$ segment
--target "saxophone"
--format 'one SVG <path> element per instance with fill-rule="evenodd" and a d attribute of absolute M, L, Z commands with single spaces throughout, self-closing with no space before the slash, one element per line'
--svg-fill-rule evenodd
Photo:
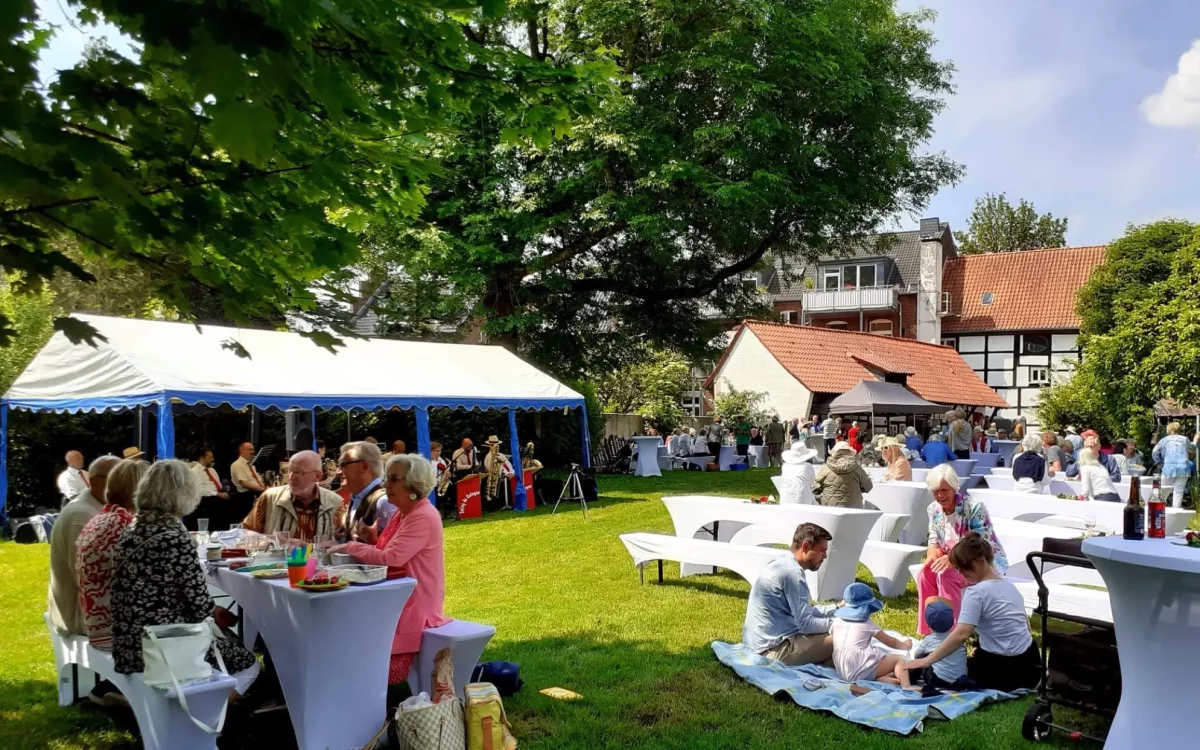
<path fill-rule="evenodd" d="M 489 498 L 494 498 L 498 495 L 500 488 L 500 478 L 502 461 L 499 456 L 499 445 L 495 444 L 491 446 L 489 454 L 490 462 L 487 473 L 487 493 Z"/>
<path fill-rule="evenodd" d="M 437 494 L 439 498 L 445 497 L 452 478 L 452 470 L 453 462 L 441 471 L 442 473 L 437 488 Z"/>

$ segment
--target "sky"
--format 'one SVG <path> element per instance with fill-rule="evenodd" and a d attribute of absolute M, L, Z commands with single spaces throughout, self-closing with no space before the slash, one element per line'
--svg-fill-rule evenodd
<path fill-rule="evenodd" d="M 989 192 L 1030 200 L 1038 210 L 1069 218 L 1067 240 L 1070 245 L 1104 244 L 1120 236 L 1128 223 L 1139 224 L 1170 216 L 1200 221 L 1200 0 L 898 0 L 902 11 L 928 7 L 939 13 L 931 27 L 937 40 L 934 57 L 954 62 L 956 91 L 938 118 L 930 150 L 943 151 L 967 168 L 960 184 L 942 189 L 921 216 L 936 216 L 956 230 L 962 229 L 977 197 Z M 62 0 L 38 0 L 45 19 L 63 26 L 41 61 L 45 74 L 74 63 L 83 50 L 84 35 L 64 21 Z M 129 49 L 111 27 L 100 30 L 122 52 Z M 915 229 L 918 217 L 900 217 L 898 226 Z"/>

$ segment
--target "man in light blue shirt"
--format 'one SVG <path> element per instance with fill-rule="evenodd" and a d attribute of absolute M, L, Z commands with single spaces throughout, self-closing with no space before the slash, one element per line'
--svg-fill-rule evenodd
<path fill-rule="evenodd" d="M 831 658 L 833 650 L 832 638 L 829 634 L 832 623 L 832 613 L 839 604 L 815 606 L 811 603 L 804 571 L 817 571 L 828 554 L 828 543 L 833 539 L 827 530 L 813 523 L 804 523 L 796 528 L 790 550 L 791 555 L 773 561 L 763 568 L 750 592 L 742 637 L 743 642 L 754 652 L 792 666 L 822 662 Z"/>
<path fill-rule="evenodd" d="M 384 464 L 381 453 L 376 444 L 364 441 L 347 443 L 342 449 L 339 464 L 345 486 L 351 492 L 349 507 L 343 506 L 344 514 L 341 525 L 348 539 L 359 523 L 382 530 L 397 510 L 388 502 L 382 479 Z"/>

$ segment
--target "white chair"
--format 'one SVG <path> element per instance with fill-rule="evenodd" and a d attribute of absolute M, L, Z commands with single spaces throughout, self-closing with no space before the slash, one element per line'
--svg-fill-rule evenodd
<path fill-rule="evenodd" d="M 910 516 L 906 514 L 884 513 L 876 522 L 868 538 L 870 540 L 889 542 L 898 542 L 902 532 L 910 520 Z"/>
<path fill-rule="evenodd" d="M 63 636 L 54 630 L 47 613 L 45 619 L 50 635 L 58 681 L 58 701 L 60 706 L 69 706 L 78 700 L 81 687 L 81 677 L 91 672 L 95 684 L 97 675 L 111 682 L 129 702 L 135 717 L 145 750 L 215 750 L 217 735 L 207 733 L 198 727 L 180 705 L 175 689 L 163 690 L 145 685 L 140 674 L 123 674 L 116 672 L 112 653 L 94 648 L 84 636 Z M 195 719 L 214 727 L 236 685 L 235 678 L 217 673 L 210 682 L 181 686 L 188 706 Z"/>
<path fill-rule="evenodd" d="M 465 700 L 464 686 L 470 682 L 472 673 L 489 642 L 496 632 L 496 627 L 463 620 L 453 620 L 441 627 L 424 629 L 419 652 L 410 670 L 408 681 L 413 696 L 423 691 L 432 696 L 433 690 L 432 679 L 435 655 L 444 647 L 452 650 L 454 673 L 453 678 L 455 694 Z"/>
<path fill-rule="evenodd" d="M 903 595 L 911 576 L 909 572 L 911 566 L 924 558 L 926 547 L 896 543 L 868 540 L 864 546 L 860 561 L 873 575 L 882 597 L 894 597 Z"/>

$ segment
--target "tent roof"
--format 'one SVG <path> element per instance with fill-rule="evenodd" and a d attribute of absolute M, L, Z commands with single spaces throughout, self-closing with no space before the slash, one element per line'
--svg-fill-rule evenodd
<path fill-rule="evenodd" d="M 85 343 L 72 344 L 62 332 L 56 333 L 6 393 L 3 401 L 13 408 L 65 411 L 94 411 L 150 404 L 168 398 L 189 404 L 298 408 L 409 408 L 418 407 L 547 409 L 584 405 L 582 396 L 501 347 L 378 339 L 348 339 L 333 353 L 294 333 L 75 314 L 106 338 L 93 347 Z M 250 358 L 238 357 L 230 341 L 248 350 Z"/>
<path fill-rule="evenodd" d="M 922 399 L 907 388 L 900 384 L 881 381 L 863 380 L 848 391 L 834 399 L 830 405 L 830 414 L 847 414 L 868 413 L 887 414 L 891 413 L 906 414 L 932 414 L 945 411 L 945 407 Z"/>

